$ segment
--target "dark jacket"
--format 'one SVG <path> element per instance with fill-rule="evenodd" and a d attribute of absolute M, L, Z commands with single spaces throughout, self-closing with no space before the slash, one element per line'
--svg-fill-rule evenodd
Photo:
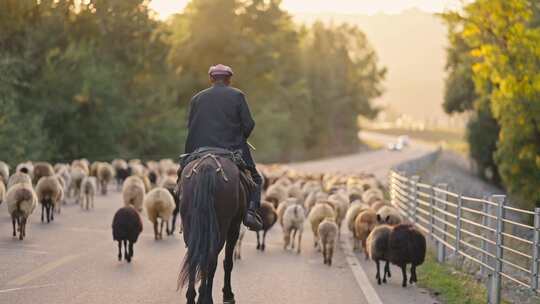
<path fill-rule="evenodd" d="M 185 153 L 190 153 L 201 147 L 216 147 L 233 150 L 240 149 L 244 146 L 254 127 L 255 123 L 251 115 L 244 93 L 237 89 L 221 84 L 216 84 L 211 87 L 196 94 L 191 100 L 188 121 L 188 135 L 185 147 Z"/>

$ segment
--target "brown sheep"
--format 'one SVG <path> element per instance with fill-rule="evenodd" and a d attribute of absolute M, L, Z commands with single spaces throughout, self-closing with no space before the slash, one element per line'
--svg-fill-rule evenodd
<path fill-rule="evenodd" d="M 34 165 L 33 176 L 33 177 L 32 181 L 34 185 L 36 185 L 42 177 L 46 177 L 54 175 L 55 173 L 54 169 L 51 164 L 44 162 L 39 162 Z"/>
<path fill-rule="evenodd" d="M 114 177 L 114 169 L 111 164 L 105 163 L 100 163 L 98 167 L 97 168 L 97 177 L 101 190 L 102 195 L 106 195 L 107 193 L 107 187 Z"/>
<path fill-rule="evenodd" d="M 46 217 L 47 223 L 54 220 L 54 212 L 59 206 L 63 193 L 61 185 L 57 178 L 53 175 L 49 176 L 44 176 L 40 178 L 37 184 L 36 188 L 36 192 L 39 202 L 42 206 L 41 221 L 44 222 L 44 217 L 46 212 Z"/>
<path fill-rule="evenodd" d="M 357 238 L 355 236 L 355 222 L 357 217 L 361 212 L 370 208 L 368 205 L 359 201 L 354 201 L 351 205 L 347 211 L 345 219 L 345 221 L 350 232 L 352 233 L 353 237 L 353 250 L 357 250 L 359 247 L 359 242 Z"/>
<path fill-rule="evenodd" d="M 256 231 L 257 237 L 257 249 L 265 252 L 265 240 L 267 232 L 271 229 L 276 222 L 278 218 L 277 213 L 272 203 L 266 202 L 262 202 L 261 207 L 259 213 L 262 219 L 263 225 L 263 232 L 262 243 L 260 240 L 259 231 Z"/>
<path fill-rule="evenodd" d="M 377 222 L 377 218 L 376 214 L 373 210 L 369 209 L 360 213 L 357 217 L 355 223 L 355 236 L 362 244 L 365 254 L 367 260 L 368 256 L 366 248 L 367 246 L 366 241 L 370 233 L 375 226 Z"/>

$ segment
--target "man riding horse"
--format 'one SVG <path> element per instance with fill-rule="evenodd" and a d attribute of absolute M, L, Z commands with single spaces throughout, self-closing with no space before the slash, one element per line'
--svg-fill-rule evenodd
<path fill-rule="evenodd" d="M 257 231 L 262 229 L 262 222 L 257 212 L 260 208 L 262 179 L 257 170 L 248 145 L 247 140 L 254 129 L 255 123 L 251 115 L 244 92 L 230 86 L 233 72 L 230 67 L 219 64 L 209 68 L 209 75 L 212 86 L 198 93 L 191 99 L 188 122 L 188 135 L 185 147 L 185 153 L 190 154 L 199 150 L 209 148 L 221 148 L 231 151 L 241 151 L 242 158 L 254 181 L 257 185 L 249 195 L 249 201 L 244 223 L 249 229 Z"/>

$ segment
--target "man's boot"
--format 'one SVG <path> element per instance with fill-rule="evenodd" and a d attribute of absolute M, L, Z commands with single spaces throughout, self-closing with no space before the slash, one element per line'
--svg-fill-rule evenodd
<path fill-rule="evenodd" d="M 259 231 L 263 229 L 263 226 L 262 219 L 258 213 L 258 211 L 260 208 L 260 201 L 258 205 L 256 201 L 250 201 L 243 223 L 250 230 L 255 231 Z"/>

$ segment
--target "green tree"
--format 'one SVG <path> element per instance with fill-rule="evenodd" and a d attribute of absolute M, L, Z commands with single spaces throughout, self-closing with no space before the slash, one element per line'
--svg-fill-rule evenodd
<path fill-rule="evenodd" d="M 469 54 L 473 60 L 471 65 L 475 91 L 481 99 L 488 102 L 490 111 L 500 127 L 496 148 L 495 157 L 499 172 L 505 185 L 509 191 L 522 197 L 531 205 L 540 203 L 540 142 L 540 44 L 539 9 L 537 1 L 525 0 L 478 0 L 466 6 L 461 16 L 462 36 L 470 50 Z"/>

